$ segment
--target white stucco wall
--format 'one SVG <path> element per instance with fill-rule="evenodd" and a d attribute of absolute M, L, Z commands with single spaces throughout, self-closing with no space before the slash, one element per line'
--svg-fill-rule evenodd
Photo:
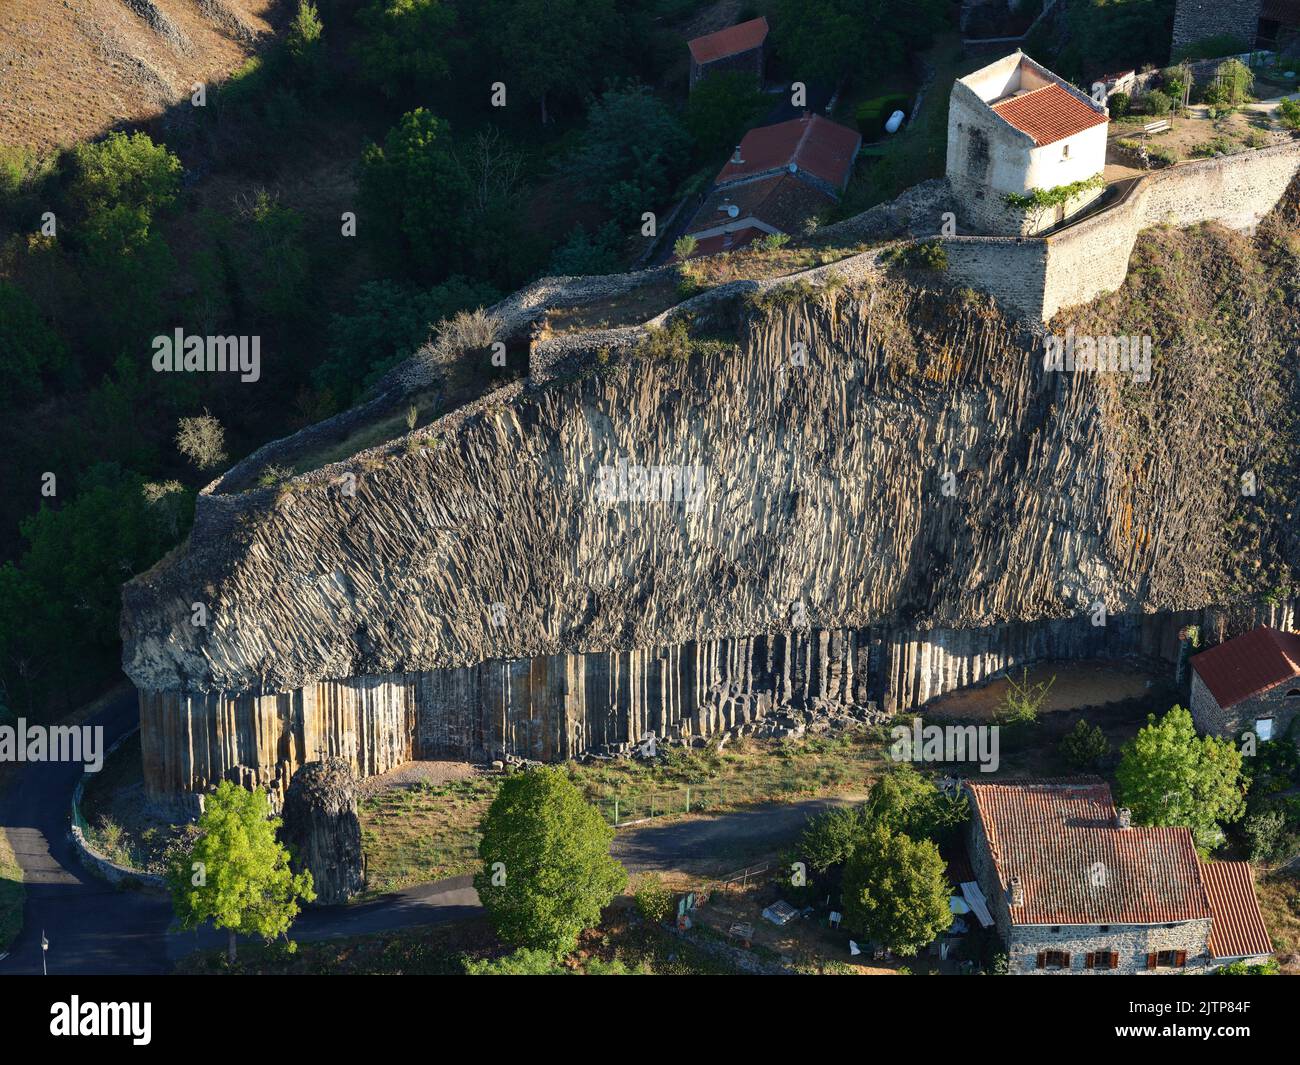
<path fill-rule="evenodd" d="M 1060 141 L 1033 149 L 1029 154 L 1029 162 L 1024 177 L 1025 185 L 1018 189 L 1005 188 L 1000 191 L 1026 191 L 1033 188 L 1045 190 L 1087 179 L 1101 173 L 1104 169 L 1107 138 L 1107 125 L 1098 125 Z"/>

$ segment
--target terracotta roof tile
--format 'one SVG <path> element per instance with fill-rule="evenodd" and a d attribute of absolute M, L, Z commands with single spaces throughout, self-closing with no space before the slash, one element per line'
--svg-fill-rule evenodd
<path fill-rule="evenodd" d="M 762 45 L 767 37 L 769 26 L 764 16 L 690 40 L 688 44 L 692 57 L 697 64 L 704 64 L 751 50 Z"/>
<path fill-rule="evenodd" d="M 1227 708 L 1290 680 L 1300 676 L 1300 634 L 1288 633 L 1262 625 L 1254 630 L 1195 655 L 1191 660 L 1192 666 L 1222 708 Z"/>
<path fill-rule="evenodd" d="M 1053 83 L 1030 92 L 994 103 L 991 109 L 1013 126 L 1029 135 L 1038 146 L 1054 143 L 1090 128 L 1107 123 L 1108 118 L 1058 84 Z"/>
<path fill-rule="evenodd" d="M 742 163 L 729 161 L 716 176 L 715 183 L 720 184 L 788 166 L 792 163 L 836 188 L 842 189 L 847 183 L 861 140 L 861 133 L 814 114 L 771 125 L 751 129 L 740 143 Z"/>
<path fill-rule="evenodd" d="M 806 219 L 832 206 L 835 201 L 831 196 L 787 173 L 780 173 L 758 180 L 716 188 L 705 201 L 686 229 L 689 234 L 709 229 L 726 222 L 728 218 L 723 208 L 729 205 L 737 207 L 736 219 L 755 218 L 784 233 L 790 233 Z"/>
<path fill-rule="evenodd" d="M 1024 905 L 1010 910 L 1013 924 L 1163 924 L 1210 917 L 1209 904 L 1191 834 L 1187 828 L 1115 827 L 1116 811 L 1108 785 L 1097 779 L 1084 779 L 1045 783 L 967 784 L 985 830 L 1002 890 L 1006 891 L 1012 876 L 1019 876 L 1025 895 Z"/>
<path fill-rule="evenodd" d="M 1213 922 L 1208 945 L 1211 956 L 1215 958 L 1240 958 L 1272 954 L 1272 945 L 1256 897 L 1252 872 L 1248 862 L 1201 862 L 1202 876 L 1207 889 Z"/>

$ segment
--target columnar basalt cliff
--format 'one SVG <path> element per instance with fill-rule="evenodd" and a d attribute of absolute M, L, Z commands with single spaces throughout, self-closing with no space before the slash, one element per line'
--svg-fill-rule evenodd
<path fill-rule="evenodd" d="M 202 493 L 189 543 L 124 589 L 124 667 L 140 689 L 146 778 L 155 796 L 200 789 L 227 777 L 280 790 L 299 764 L 336 755 L 367 775 L 414 756 L 519 754 L 552 759 L 639 737 L 645 730 L 699 736 L 788 707 L 829 704 L 903 709 L 1017 663 L 1039 658 L 1142 653 L 1174 659 L 1185 623 L 1221 632 L 1262 619 L 1289 625 L 1295 616 L 1285 595 L 1259 595 L 1292 579 L 1294 490 L 1277 465 L 1293 452 L 1297 329 L 1293 213 L 1265 245 L 1226 231 L 1162 235 L 1181 270 L 1205 270 L 1227 258 L 1207 307 L 1178 306 L 1177 277 L 1145 272 L 1078 320 L 1096 333 L 1158 332 L 1151 385 L 1092 375 L 1043 372 L 1041 340 L 973 291 L 881 270 L 870 253 L 785 283 L 746 283 L 696 299 L 689 332 L 629 330 L 566 339 L 555 359 L 539 351 L 533 374 L 400 439 L 269 489 L 251 490 L 247 463 Z M 685 476 L 656 493 L 637 468 Z M 1252 529 L 1260 571 L 1241 559 L 1243 528 Z M 1272 492 L 1242 496 L 1244 465 Z M 254 457 L 263 464 L 302 447 L 291 439 Z M 1110 612 L 1106 626 L 1091 624 L 1097 602 Z M 205 604 L 207 625 L 192 625 L 195 602 Z M 608 479 L 627 463 L 631 480 Z"/>

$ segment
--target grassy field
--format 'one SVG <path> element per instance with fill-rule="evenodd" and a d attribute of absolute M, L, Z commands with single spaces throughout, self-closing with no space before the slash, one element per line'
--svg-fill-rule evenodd
<path fill-rule="evenodd" d="M 1300 877 L 1279 873 L 1258 878 L 1257 895 L 1266 926 L 1272 938 L 1278 955 L 1290 954 L 1295 955 L 1300 954 Z M 1296 967 L 1292 966 L 1289 971 L 1295 971 Z"/>
<path fill-rule="evenodd" d="M 667 757 L 651 763 L 624 759 L 606 762 L 568 763 L 570 776 L 611 823 L 617 806 L 618 822 L 675 813 L 693 812 L 731 809 L 757 803 L 828 794 L 865 792 L 883 762 L 881 733 L 865 730 L 835 740 L 815 737 L 797 741 L 742 740 L 719 749 L 670 749 Z M 383 893 L 425 881 L 466 874 L 478 868 L 479 824 L 495 795 L 500 778 L 484 775 L 461 780 L 388 789 L 360 799 L 359 810 L 367 867 L 368 892 Z"/>
<path fill-rule="evenodd" d="M 3 829 L 0 829 L 0 952 L 5 951 L 22 928 L 25 893 L 21 869 Z"/>
<path fill-rule="evenodd" d="M 223 951 L 197 952 L 178 963 L 177 972 L 184 974 L 245 974 L 456 975 L 466 973 L 466 962 L 495 959 L 509 952 L 497 939 L 486 919 L 478 918 L 441 926 L 418 928 L 300 944 L 291 953 L 282 943 L 241 945 L 236 965 L 228 966 Z M 635 918 L 630 909 L 616 900 L 599 927 L 584 933 L 577 950 L 562 962 L 573 975 L 586 975 L 595 963 L 619 962 L 633 972 L 650 975 L 730 975 L 734 970 L 693 944 Z"/>

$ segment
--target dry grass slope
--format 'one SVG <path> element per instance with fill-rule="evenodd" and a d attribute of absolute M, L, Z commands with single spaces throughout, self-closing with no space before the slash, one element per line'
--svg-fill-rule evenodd
<path fill-rule="evenodd" d="M 192 84 L 225 76 L 247 60 L 258 37 L 271 31 L 270 18 L 279 0 L 30 0 L 0 8 L 0 146 L 22 146 L 44 151 L 98 135 L 118 122 L 146 120 L 190 93 Z"/>

